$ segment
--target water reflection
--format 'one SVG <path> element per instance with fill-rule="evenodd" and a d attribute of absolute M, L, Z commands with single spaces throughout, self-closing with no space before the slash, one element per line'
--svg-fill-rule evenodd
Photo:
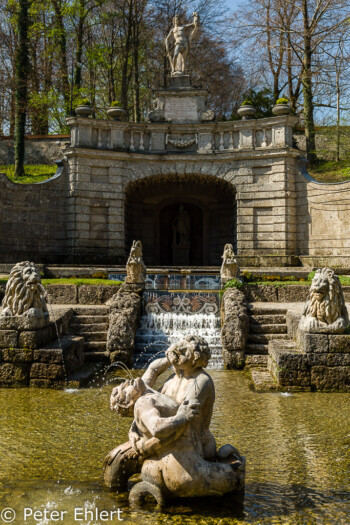
<path fill-rule="evenodd" d="M 102 465 L 104 457 L 115 444 L 126 440 L 130 420 L 116 417 L 109 409 L 109 394 L 122 372 L 111 369 L 110 384 L 97 383 L 94 387 L 75 392 L 24 389 L 20 390 L 0 390 L 0 508 L 11 506 L 20 512 L 26 506 L 42 509 L 47 505 L 67 511 L 73 517 L 74 507 L 88 505 L 107 510 L 120 508 L 125 512 L 123 523 L 162 524 L 172 523 L 239 524 L 247 523 L 338 524 L 347 523 L 349 492 L 348 479 L 349 411 L 349 396 L 345 394 L 296 393 L 291 396 L 283 396 L 279 393 L 258 394 L 250 390 L 248 377 L 242 372 L 224 371 L 211 371 L 216 385 L 217 396 L 212 425 L 218 444 L 233 443 L 247 458 L 247 483 L 243 501 L 228 497 L 215 501 L 176 501 L 164 512 L 156 512 L 151 508 L 139 513 L 129 512 L 126 494 L 116 496 L 103 486 Z"/>

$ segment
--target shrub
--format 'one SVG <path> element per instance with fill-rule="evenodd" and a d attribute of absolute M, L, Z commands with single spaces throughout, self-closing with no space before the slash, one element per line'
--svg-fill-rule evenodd
<path fill-rule="evenodd" d="M 81 106 L 91 106 L 91 103 L 89 99 L 87 98 L 83 98 L 78 100 L 78 105 Z"/>
<path fill-rule="evenodd" d="M 243 285 L 244 284 L 240 281 L 236 279 L 231 279 L 233 280 L 228 281 L 224 287 L 225 290 L 229 288 L 235 288 L 240 289 Z"/>
<path fill-rule="evenodd" d="M 242 106 L 248 105 L 253 106 L 253 104 L 251 100 L 247 99 L 243 101 L 241 105 Z"/>
<path fill-rule="evenodd" d="M 282 104 L 284 105 L 289 103 L 289 99 L 287 98 L 284 97 L 277 99 L 276 104 L 278 105 L 282 105 Z"/>
<path fill-rule="evenodd" d="M 113 101 L 112 100 L 110 107 L 120 107 L 121 105 L 119 101 L 117 100 Z"/>

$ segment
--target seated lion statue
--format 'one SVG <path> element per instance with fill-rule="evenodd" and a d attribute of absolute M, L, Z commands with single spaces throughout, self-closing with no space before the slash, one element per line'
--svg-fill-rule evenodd
<path fill-rule="evenodd" d="M 24 316 L 40 318 L 44 317 L 48 317 L 48 312 L 40 277 L 39 271 L 34 263 L 26 261 L 16 264 L 12 269 L 6 286 L 5 295 L 2 304 L 3 309 L 0 317 L 19 316 Z"/>
<path fill-rule="evenodd" d="M 317 270 L 311 284 L 309 293 L 299 325 L 299 329 L 309 332 L 322 333 L 343 333 L 349 324 L 348 312 L 345 303 L 345 301 L 339 278 L 332 269 L 326 268 Z"/>

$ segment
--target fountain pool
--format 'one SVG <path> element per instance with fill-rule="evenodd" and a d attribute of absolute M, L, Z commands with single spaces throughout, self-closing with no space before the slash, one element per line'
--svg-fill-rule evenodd
<path fill-rule="evenodd" d="M 127 433 L 131 422 L 129 418 L 117 418 L 109 409 L 109 396 L 119 377 L 125 377 L 123 372 L 112 369 L 107 379 L 89 388 L 79 390 L 57 391 L 33 389 L 0 389 L 0 511 L 9 506 L 16 511 L 18 518 L 14 523 L 23 523 L 23 509 L 27 506 L 36 510 L 53 509 L 67 512 L 62 523 L 69 525 L 76 523 L 97 524 L 119 522 L 98 520 L 74 521 L 74 508 L 111 511 L 119 508 L 122 512 L 123 523 L 152 525 L 183 523 L 192 524 L 239 525 L 248 523 L 265 524 L 348 524 L 349 506 L 348 459 L 350 408 L 348 394 L 297 393 L 287 396 L 280 393 L 256 393 L 251 390 L 249 378 L 241 371 L 210 371 L 216 386 L 217 397 L 211 427 L 219 445 L 232 441 L 247 458 L 246 488 L 243 502 L 231 501 L 227 497 L 215 502 L 189 502 L 185 500 L 159 512 L 149 507 L 137 512 L 129 510 L 127 493 L 117 496 L 104 487 L 102 465 L 106 453 L 117 444 L 127 439 Z M 28 523 L 50 524 L 55 522 L 28 520 Z"/>

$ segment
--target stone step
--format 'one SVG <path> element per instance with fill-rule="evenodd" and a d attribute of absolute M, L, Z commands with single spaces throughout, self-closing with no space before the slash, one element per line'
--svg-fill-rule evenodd
<path fill-rule="evenodd" d="M 85 324 L 90 325 L 96 324 L 100 323 L 109 324 L 109 316 L 107 315 L 77 315 L 73 316 L 72 321 L 74 324 L 85 325 Z"/>
<path fill-rule="evenodd" d="M 272 339 L 279 339 L 284 340 L 289 339 L 288 334 L 278 334 L 272 333 L 270 334 L 249 334 L 248 337 L 248 343 L 267 344 Z"/>
<path fill-rule="evenodd" d="M 257 354 L 253 355 L 247 355 L 245 361 L 245 365 L 250 368 L 255 367 L 265 367 L 267 366 L 268 356 L 267 354 L 263 355 Z"/>
<path fill-rule="evenodd" d="M 245 350 L 245 354 L 248 355 L 267 355 L 268 353 L 268 344 L 247 344 Z"/>
<path fill-rule="evenodd" d="M 106 323 L 82 324 L 84 325 L 76 324 L 75 322 L 69 326 L 72 333 L 78 333 L 82 334 L 94 332 L 107 332 L 108 330 L 108 324 Z"/>
<path fill-rule="evenodd" d="M 95 305 L 89 306 L 91 305 L 74 305 L 73 309 L 74 313 L 79 315 L 86 316 L 107 315 L 109 314 L 109 308 L 103 305 L 99 306 Z"/>
<path fill-rule="evenodd" d="M 267 313 L 266 315 L 261 314 L 257 315 L 253 314 L 249 316 L 250 318 L 250 323 L 254 323 L 262 325 L 271 324 L 285 324 L 286 322 L 286 316 L 283 314 L 271 314 Z"/>
<path fill-rule="evenodd" d="M 104 341 L 106 345 L 107 339 L 107 334 L 104 330 L 104 332 L 89 332 L 82 334 L 81 334 L 84 338 L 85 341 L 89 342 L 93 342 Z"/>
<path fill-rule="evenodd" d="M 255 323 L 250 323 L 249 328 L 250 334 L 286 334 L 287 332 L 287 325 L 285 324 L 266 324 L 262 325 Z"/>
<path fill-rule="evenodd" d="M 106 350 L 106 341 L 84 341 L 84 353 L 89 352 L 105 352 Z"/>
<path fill-rule="evenodd" d="M 110 359 L 109 353 L 105 352 L 93 351 L 87 351 L 89 352 L 85 352 L 85 361 L 88 362 L 102 362 L 107 363 L 111 360 Z"/>
<path fill-rule="evenodd" d="M 251 375 L 256 391 L 264 391 L 275 390 L 279 387 L 270 374 L 268 370 L 261 367 L 253 367 L 251 370 Z"/>
<path fill-rule="evenodd" d="M 278 306 L 278 305 L 271 307 L 259 306 L 252 304 L 248 304 L 247 306 L 249 313 L 249 314 L 256 315 L 280 315 L 285 314 L 287 313 L 287 309 L 286 307 Z"/>

